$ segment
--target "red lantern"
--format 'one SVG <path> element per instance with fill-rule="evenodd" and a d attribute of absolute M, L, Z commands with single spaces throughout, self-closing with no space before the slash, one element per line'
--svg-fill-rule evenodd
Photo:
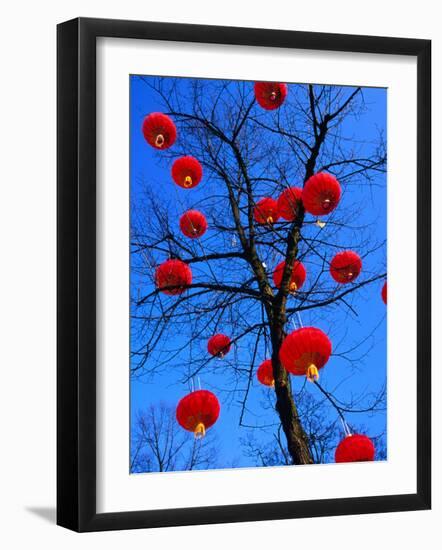
<path fill-rule="evenodd" d="M 336 282 L 343 284 L 354 281 L 360 274 L 362 267 L 362 262 L 360 256 L 356 253 L 354 251 L 348 250 L 336 254 L 332 260 L 330 266 L 330 271 L 331 275 Z"/>
<path fill-rule="evenodd" d="M 223 334 L 219 333 L 211 337 L 208 342 L 207 347 L 208 351 L 212 356 L 216 356 L 222 358 L 230 351 L 231 347 L 231 341 L 229 337 Z"/>
<path fill-rule="evenodd" d="M 382 299 L 386 305 L 387 303 L 387 281 L 385 281 L 384 285 L 383 285 L 381 293 Z"/>
<path fill-rule="evenodd" d="M 189 266 L 180 260 L 176 259 L 172 259 L 164 262 L 157 267 L 155 274 L 155 283 L 157 288 L 166 295 L 178 295 L 183 293 L 188 285 L 190 285 L 192 281 L 192 272 Z M 175 287 L 173 288 L 166 288 L 168 287 Z"/>
<path fill-rule="evenodd" d="M 154 112 L 145 117 L 143 122 L 142 129 L 144 137 L 151 146 L 157 149 L 167 149 L 173 145 L 177 137 L 177 133 L 175 125 L 171 118 L 161 113 Z"/>
<path fill-rule="evenodd" d="M 291 275 L 289 283 L 289 291 L 294 292 L 300 289 L 304 283 L 306 278 L 306 271 L 304 266 L 300 261 L 295 260 L 293 266 Z M 279 289 L 281 286 L 283 274 L 285 266 L 285 260 L 284 262 L 279 263 L 275 269 L 273 275 L 273 279 L 275 286 Z"/>
<path fill-rule="evenodd" d="M 318 216 L 329 214 L 335 209 L 339 202 L 341 194 L 341 188 L 337 179 L 329 173 L 321 172 L 310 177 L 304 185 L 302 193 L 302 200 L 306 211 L 313 215 Z"/>
<path fill-rule="evenodd" d="M 267 386 L 274 386 L 274 381 L 273 368 L 271 359 L 267 359 L 259 365 L 257 372 L 257 377 L 260 383 Z"/>
<path fill-rule="evenodd" d="M 276 222 L 279 218 L 277 201 L 269 197 L 267 197 L 262 199 L 256 203 L 254 210 L 254 218 L 256 223 L 261 224 L 268 224 L 270 225 Z"/>
<path fill-rule="evenodd" d="M 277 202 L 278 206 L 278 211 L 279 215 L 288 221 L 293 221 L 296 219 L 297 213 L 299 207 L 302 203 L 302 189 L 297 187 L 290 187 L 283 191 L 279 197 Z"/>
<path fill-rule="evenodd" d="M 176 417 L 178 422 L 185 430 L 193 432 L 196 438 L 204 437 L 206 430 L 212 426 L 218 419 L 220 411 L 220 405 L 216 396 L 211 392 L 207 390 L 197 390 L 185 396 L 179 402 L 176 411 Z"/>
<path fill-rule="evenodd" d="M 271 82 L 256 82 L 254 86 L 255 97 L 261 107 L 267 110 L 274 110 L 280 107 L 284 101 L 287 95 L 287 85 L 283 83 Z"/>
<path fill-rule="evenodd" d="M 350 462 L 354 462 L 373 461 L 375 454 L 375 448 L 371 439 L 364 435 L 358 434 L 351 435 L 348 435 L 340 442 L 335 451 L 335 462 L 339 463 Z"/>
<path fill-rule="evenodd" d="M 179 222 L 180 228 L 183 234 L 188 237 L 193 239 L 201 237 L 206 231 L 208 226 L 207 221 L 205 217 L 202 213 L 197 210 L 188 210 L 181 216 Z"/>
<path fill-rule="evenodd" d="M 332 345 L 327 335 L 319 329 L 314 327 L 306 327 L 295 330 L 286 337 L 281 346 L 279 356 L 282 364 L 286 370 L 292 374 L 299 376 L 306 375 L 309 381 L 313 381 L 319 378 L 318 370 L 324 367 L 330 357 L 332 350 Z"/>
<path fill-rule="evenodd" d="M 175 160 L 172 166 L 172 176 L 175 183 L 181 187 L 188 189 L 195 187 L 200 183 L 203 173 L 202 167 L 199 161 L 191 156 L 184 156 Z"/>

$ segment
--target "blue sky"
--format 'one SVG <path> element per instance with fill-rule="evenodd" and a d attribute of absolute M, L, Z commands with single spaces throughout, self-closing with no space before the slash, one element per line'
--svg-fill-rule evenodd
<path fill-rule="evenodd" d="M 382 282 L 378 281 L 351 295 L 351 306 L 358 316 L 351 314 L 348 309 L 336 308 L 322 314 L 319 310 L 303 312 L 300 322 L 305 326 L 312 324 L 324 330 L 332 340 L 335 352 L 321 373 L 320 383 L 338 399 L 346 403 L 360 395 L 378 392 L 386 380 L 386 308 L 380 297 Z M 170 176 L 170 161 L 165 159 L 145 142 L 141 129 L 143 119 L 149 112 L 166 110 L 160 97 L 137 76 L 131 76 L 130 81 L 131 111 L 130 115 L 131 191 L 132 216 L 140 216 L 140 212 L 146 213 L 146 187 L 152 191 L 169 211 L 178 233 L 178 215 L 213 191 L 215 183 L 204 185 L 208 177 L 192 192 L 176 187 Z M 244 455 L 241 441 L 247 434 L 248 429 L 238 426 L 240 408 L 238 403 L 240 394 L 232 394 L 227 391 L 232 381 L 229 371 L 232 360 L 247 361 L 247 342 L 230 353 L 227 361 L 218 363 L 206 371 L 202 371 L 193 383 L 216 392 L 221 402 L 221 413 L 218 423 L 211 429 L 217 434 L 220 466 L 255 466 L 254 460 Z M 354 231 L 337 231 L 336 240 L 342 248 L 354 248 L 371 243 L 382 243 L 386 237 L 386 175 L 378 173 L 370 186 L 354 185 L 346 186 L 339 207 L 350 213 L 348 218 L 350 226 L 369 227 L 355 243 Z M 380 133 L 386 133 L 387 90 L 363 88 L 365 110 L 360 116 L 347 118 L 341 128 L 347 139 L 344 147 L 356 147 L 361 154 L 376 141 Z M 131 415 L 132 421 L 139 410 L 161 401 L 174 406 L 189 390 L 189 384 L 183 383 L 182 373 L 166 365 L 152 375 L 131 379 Z M 271 399 L 271 390 L 261 387 L 254 376 L 248 396 L 245 422 L 250 425 L 261 426 L 278 422 L 275 413 L 267 406 Z M 386 414 L 348 413 L 345 418 L 351 427 L 365 429 L 369 435 L 375 436 L 386 431 Z M 363 260 L 363 277 L 379 272 L 380 266 L 386 267 L 386 246 L 373 246 L 373 250 Z M 131 272 L 131 294 L 146 293 L 153 288 L 152 277 L 141 277 Z M 303 389 L 318 399 L 322 399 L 318 389 L 299 377 L 292 377 L 294 393 Z M 307 253 L 304 260 L 308 273 L 307 283 L 313 280 L 318 267 L 313 257 Z M 253 433 L 256 439 L 264 444 L 271 440 L 271 430 L 254 429 Z M 324 403 L 322 410 L 327 420 L 334 420 L 337 416 L 334 408 Z M 209 229 L 201 241 L 203 246 L 216 247 Z M 174 336 L 176 348 L 186 339 L 186 334 L 181 331 Z M 195 343 L 198 348 L 197 353 L 204 354 L 206 337 Z M 188 353 L 184 352 L 175 359 L 185 366 L 189 359 Z M 178 84 L 185 93 L 191 79 L 181 79 Z M 142 344 L 132 331 L 132 349 Z M 310 226 L 304 230 L 307 237 L 318 229 Z M 265 350 L 260 348 L 258 354 L 261 360 L 266 359 Z M 250 87 L 250 98 L 253 93 L 253 83 L 244 83 L 245 88 Z M 296 84 L 289 84 L 289 95 L 295 92 Z M 155 259 L 158 263 L 168 258 L 157 254 Z M 369 397 L 356 406 L 363 410 Z M 195 272 L 197 276 L 204 276 L 204 268 Z M 351 361 L 339 355 L 345 351 Z M 244 388 L 246 380 L 239 389 L 240 393 Z"/>

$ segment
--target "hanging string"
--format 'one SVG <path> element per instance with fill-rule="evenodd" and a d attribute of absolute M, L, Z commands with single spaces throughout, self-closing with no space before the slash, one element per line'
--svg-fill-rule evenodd
<path fill-rule="evenodd" d="M 179 206 L 182 212 L 183 213 L 187 211 L 187 208 L 182 199 L 179 193 L 178 186 L 173 183 L 173 187 L 175 196 L 175 201 Z M 193 241 L 194 248 L 200 248 L 202 253 L 203 258 L 207 258 L 207 253 L 199 237 Z M 205 264 L 209 270 L 216 284 L 220 284 L 210 264 L 210 262 L 206 260 Z M 192 229 L 195 229 L 192 222 L 191 223 Z"/>
<path fill-rule="evenodd" d="M 302 329 L 303 327 L 303 325 L 301 317 L 299 311 L 296 312 L 297 315 L 299 324 Z"/>
<path fill-rule="evenodd" d="M 199 238 L 198 238 L 196 243 L 201 249 L 203 257 L 206 259 L 206 264 L 216 284 L 220 284 L 213 270 L 209 261 L 207 261 L 207 255 L 203 245 Z"/>
<path fill-rule="evenodd" d="M 337 405 L 328 392 L 323 388 L 322 387 L 317 380 L 314 380 L 313 383 L 327 399 L 335 409 L 341 421 L 344 431 L 347 436 L 352 435 L 351 431 L 347 424 L 343 415 L 343 413 L 339 406 Z"/>
<path fill-rule="evenodd" d="M 207 259 L 207 254 L 205 249 L 199 237 L 190 244 L 194 245 L 190 247 L 195 255 L 195 257 L 198 253 L 198 248 L 201 248 L 202 256 L 207 260 L 203 263 L 206 265 L 216 284 L 220 284 L 214 272 L 210 263 Z M 184 203 L 179 191 L 178 186 L 172 183 L 173 187 L 173 193 L 175 196 L 175 202 L 183 213 L 187 211 L 187 207 Z M 195 391 L 195 384 L 193 376 L 192 379 L 192 392 Z M 201 388 L 201 384 L 199 378 L 198 379 L 199 390 Z M 191 223 L 192 229 L 195 229 L 192 222 Z M 168 241 L 169 247 L 171 243 Z M 190 354 L 192 349 L 189 349 Z"/>
<path fill-rule="evenodd" d="M 340 416 L 341 417 L 339 417 L 344 430 L 345 435 L 347 436 L 351 436 L 352 434 L 350 429 L 344 418 Z"/>

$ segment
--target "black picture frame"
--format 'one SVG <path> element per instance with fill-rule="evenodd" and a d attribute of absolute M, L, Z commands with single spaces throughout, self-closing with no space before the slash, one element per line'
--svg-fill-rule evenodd
<path fill-rule="evenodd" d="M 430 238 L 431 214 L 431 42 L 427 40 L 210 26 L 81 18 L 58 24 L 57 132 L 58 144 L 58 261 L 57 416 L 57 524 L 79 532 L 201 524 L 418 510 L 430 509 L 431 504 L 431 383 L 430 371 L 431 329 L 431 242 Z M 110 37 L 239 45 L 412 56 L 417 58 L 417 221 L 418 227 L 417 244 L 417 493 L 357 498 L 346 498 L 290 502 L 282 502 L 96 514 L 96 507 L 96 232 L 96 37 Z"/>

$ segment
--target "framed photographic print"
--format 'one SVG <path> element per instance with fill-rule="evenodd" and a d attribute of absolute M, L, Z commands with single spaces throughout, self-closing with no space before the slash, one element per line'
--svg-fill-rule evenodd
<path fill-rule="evenodd" d="M 80 18 L 58 25 L 58 524 L 77 531 L 91 531 L 426 509 L 430 507 L 430 386 L 430 41 L 422 40 Z"/>

